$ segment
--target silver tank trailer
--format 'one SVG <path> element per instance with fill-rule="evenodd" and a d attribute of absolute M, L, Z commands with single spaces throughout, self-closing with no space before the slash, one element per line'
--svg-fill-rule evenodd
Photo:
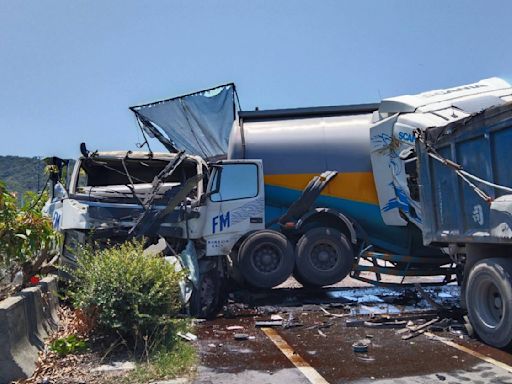
<path fill-rule="evenodd" d="M 378 103 L 354 106 L 326 107 L 265 111 L 240 112 L 239 119 L 235 121 L 229 140 L 228 159 L 262 159 L 265 174 L 266 218 L 267 223 L 280 216 L 299 195 L 312 177 L 328 170 L 338 171 L 338 175 L 330 183 L 316 201 L 316 206 L 331 208 L 342 213 L 360 225 L 371 243 L 389 252 L 405 255 L 428 253 L 421 244 L 421 234 L 416 227 L 394 227 L 385 225 L 382 219 L 372 171 L 370 156 L 370 132 L 372 113 L 378 109 Z"/>
<path fill-rule="evenodd" d="M 261 113 L 255 112 L 241 112 L 238 120 L 234 125 L 229 141 L 228 158 L 239 159 L 263 159 L 266 175 L 303 174 L 320 173 L 326 170 L 337 170 L 341 172 L 371 172 L 369 130 L 371 119 L 371 113 L 364 113 L 333 116 L 319 116 L 304 114 L 289 115 L 281 118 L 279 114 Z"/>

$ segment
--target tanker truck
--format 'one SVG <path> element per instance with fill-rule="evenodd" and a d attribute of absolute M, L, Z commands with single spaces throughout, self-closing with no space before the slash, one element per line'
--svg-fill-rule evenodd
<path fill-rule="evenodd" d="M 378 129 L 379 124 L 371 122 L 379 115 L 379 103 L 347 106 L 293 109 L 285 110 L 240 112 L 232 130 L 229 142 L 228 159 L 262 159 L 264 168 L 266 226 L 274 229 L 285 235 L 295 250 L 293 277 L 305 286 L 318 287 L 337 283 L 351 272 L 354 277 L 368 281 L 360 272 L 377 272 L 378 278 L 383 274 L 402 275 L 450 275 L 451 269 L 438 267 L 450 263 L 449 257 L 438 248 L 423 246 L 421 230 L 417 224 L 421 221 L 419 207 L 407 206 L 405 191 L 399 183 L 392 184 L 397 193 L 378 195 L 375 179 L 381 180 L 381 186 L 387 192 L 394 179 L 384 180 L 373 172 L 372 152 L 376 142 L 371 140 L 371 129 Z M 372 266 L 360 265 L 354 262 L 364 248 L 366 256 L 388 262 L 389 268 L 376 263 Z M 256 268 L 258 264 L 241 265 L 242 275 L 254 277 L 262 273 Z M 315 185 L 315 178 L 329 172 L 332 177 L 313 191 L 307 184 Z M 400 142 L 397 134 L 396 144 L 400 143 L 400 150 L 413 147 L 414 142 L 404 139 Z M 375 165 L 385 164 L 381 172 L 388 172 L 389 158 L 378 158 Z M 410 219 L 402 219 L 399 212 L 402 207 L 415 216 Z M 398 155 L 393 159 L 399 167 Z"/>

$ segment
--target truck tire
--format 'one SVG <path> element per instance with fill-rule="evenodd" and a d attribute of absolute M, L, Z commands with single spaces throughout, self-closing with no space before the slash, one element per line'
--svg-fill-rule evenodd
<path fill-rule="evenodd" d="M 501 258 L 489 258 L 477 262 L 470 271 L 465 292 L 465 297 L 469 319 L 475 331 L 484 342 L 495 347 L 502 348 L 512 346 L 512 260 Z"/>
<path fill-rule="evenodd" d="M 296 247 L 296 262 L 294 276 L 303 286 L 310 287 L 317 287 L 334 284 L 338 282 L 347 276 L 351 270 L 354 259 L 354 254 L 351 246 L 345 235 L 336 229 L 328 227 L 314 228 L 305 233 L 299 240 Z"/>
<path fill-rule="evenodd" d="M 189 302 L 189 310 L 191 316 L 198 318 L 213 319 L 222 308 L 225 303 L 226 296 L 223 281 L 218 270 L 214 269 L 200 274 L 199 287 L 193 289 Z"/>
<path fill-rule="evenodd" d="M 261 288 L 271 288 L 282 283 L 291 275 L 294 265 L 294 254 L 292 245 L 284 235 L 278 232 L 271 230 L 261 230 L 250 235 L 243 241 L 238 253 L 238 267 L 242 275 L 247 282 L 254 287 Z"/>

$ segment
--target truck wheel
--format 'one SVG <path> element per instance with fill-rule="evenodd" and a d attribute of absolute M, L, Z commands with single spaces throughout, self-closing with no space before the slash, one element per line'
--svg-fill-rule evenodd
<path fill-rule="evenodd" d="M 225 294 L 222 279 L 218 270 L 214 269 L 200 274 L 199 287 L 193 289 L 189 302 L 190 313 L 193 317 L 211 319 L 216 315 L 225 303 Z"/>
<path fill-rule="evenodd" d="M 262 230 L 249 235 L 244 241 L 240 247 L 238 254 L 238 266 L 243 277 L 250 285 L 260 288 L 271 288 L 282 283 L 289 277 L 293 270 L 294 264 L 294 255 L 292 245 L 284 235 L 278 232 L 271 230 Z"/>
<path fill-rule="evenodd" d="M 512 345 L 512 260 L 501 258 L 488 258 L 480 261 L 474 265 L 469 274 L 465 295 L 469 319 L 479 337 L 487 344 L 500 348 L 504 348 Z"/>
<path fill-rule="evenodd" d="M 345 235 L 333 228 L 325 227 L 311 229 L 307 232 L 299 239 L 296 249 L 296 263 L 294 276 L 303 286 L 317 287 L 334 284 L 346 277 L 351 270 L 354 258 L 353 250 Z"/>

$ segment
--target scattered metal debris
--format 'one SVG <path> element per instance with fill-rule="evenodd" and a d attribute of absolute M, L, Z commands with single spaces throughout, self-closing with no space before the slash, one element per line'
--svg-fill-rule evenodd
<path fill-rule="evenodd" d="M 371 343 L 371 340 L 367 339 L 362 339 L 352 344 L 353 351 L 357 353 L 364 353 L 368 352 L 368 348 L 370 343 Z"/>
<path fill-rule="evenodd" d="M 244 333 L 235 333 L 233 336 L 235 340 L 237 340 L 242 341 L 240 340 L 245 340 L 249 339 L 249 335 Z"/>
<path fill-rule="evenodd" d="M 283 324 L 283 320 L 269 320 L 265 321 L 256 321 L 255 324 L 256 327 L 269 327 L 282 326 Z"/>
<path fill-rule="evenodd" d="M 190 341 L 195 341 L 197 340 L 197 336 L 189 332 L 188 332 L 184 334 L 182 332 L 178 332 L 177 335 L 185 340 Z"/>
<path fill-rule="evenodd" d="M 423 299 L 425 299 L 433 308 L 437 310 L 441 310 L 445 308 L 439 304 L 435 301 L 433 299 L 428 293 L 426 293 L 419 283 L 416 283 L 415 286 L 416 289 Z"/>
<path fill-rule="evenodd" d="M 438 317 L 436 313 L 423 313 L 421 314 L 415 315 L 389 316 L 374 317 L 364 322 L 364 326 L 368 327 L 391 328 L 402 328 L 408 326 L 409 322 L 416 321 L 422 321 Z"/>
<path fill-rule="evenodd" d="M 331 327 L 331 326 L 335 324 L 332 322 L 320 322 L 322 323 L 317 323 L 306 328 L 305 329 L 305 330 L 320 329 L 326 329 Z"/>
<path fill-rule="evenodd" d="M 290 312 L 287 320 L 285 322 L 284 320 L 283 327 L 286 328 L 290 328 L 299 327 L 303 326 L 303 323 L 298 318 L 296 313 L 294 312 Z"/>
<path fill-rule="evenodd" d="M 408 327 L 410 333 L 406 335 L 402 336 L 402 340 L 408 340 L 417 336 L 427 331 L 428 327 L 437 322 L 441 319 L 435 318 L 421 325 L 420 325 L 413 327 Z"/>
<path fill-rule="evenodd" d="M 401 328 L 407 325 L 407 321 L 398 319 L 394 319 L 383 318 L 379 319 L 373 319 L 366 321 L 363 323 L 365 327 L 369 327 L 390 328 Z"/>
<path fill-rule="evenodd" d="M 350 319 L 346 321 L 345 326 L 348 327 L 359 327 L 364 325 L 365 321 L 360 319 Z"/>
<path fill-rule="evenodd" d="M 429 330 L 435 332 L 441 332 L 447 330 L 450 325 L 453 319 L 445 318 L 430 326 Z"/>
<path fill-rule="evenodd" d="M 327 316 L 341 318 L 349 316 L 349 314 L 335 314 L 328 311 L 324 308 L 321 306 L 320 305 L 320 310 Z"/>
<path fill-rule="evenodd" d="M 235 325 L 234 326 L 230 326 L 226 327 L 226 329 L 231 331 L 232 330 L 241 330 L 245 328 L 243 326 Z"/>

